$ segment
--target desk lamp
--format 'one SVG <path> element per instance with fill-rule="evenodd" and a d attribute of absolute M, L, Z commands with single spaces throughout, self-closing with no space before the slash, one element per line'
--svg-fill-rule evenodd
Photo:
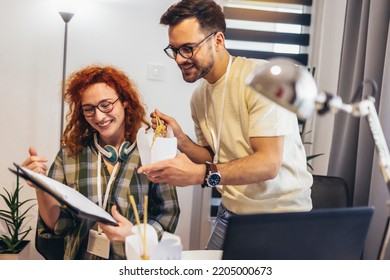
<path fill-rule="evenodd" d="M 376 92 L 378 91 L 376 82 L 372 80 L 364 81 L 356 93 L 359 94 L 364 84 L 370 84 L 373 89 L 373 95 L 363 96 L 359 101 L 349 104 L 344 104 L 340 97 L 318 90 L 315 81 L 309 72 L 302 66 L 293 60 L 282 58 L 277 58 L 269 60 L 269 63 L 262 65 L 253 70 L 247 77 L 246 84 L 261 94 L 283 107 L 297 114 L 299 119 L 304 120 L 311 116 L 312 112 L 316 111 L 320 114 L 324 114 L 331 110 L 334 114 L 339 111 L 343 111 L 355 117 L 365 117 L 368 123 L 378 156 L 380 169 L 385 182 L 390 190 L 390 156 L 389 151 L 378 116 L 376 109 L 374 105 Z M 390 234 L 390 210 L 389 213 L 378 259 L 385 259 L 386 248 L 389 244 Z M 390 208 L 390 200 L 386 203 Z M 355 94 L 353 100 L 357 99 Z"/>

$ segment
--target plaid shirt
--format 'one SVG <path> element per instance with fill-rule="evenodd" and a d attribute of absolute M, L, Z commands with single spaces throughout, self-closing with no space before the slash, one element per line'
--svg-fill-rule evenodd
<path fill-rule="evenodd" d="M 119 212 L 134 224 L 137 224 L 129 198 L 130 193 L 134 196 L 140 218 L 143 219 L 143 201 L 144 195 L 148 194 L 148 224 L 154 226 L 160 238 L 163 231 L 174 232 L 178 222 L 180 212 L 176 188 L 163 184 L 156 184 L 149 181 L 144 174 L 138 174 L 136 170 L 140 164 L 140 157 L 137 147 L 125 161 L 121 162 L 117 176 L 112 185 L 108 200 L 106 211 L 110 212 L 112 205 L 116 205 Z M 94 147 L 87 146 L 76 157 L 66 157 L 66 151 L 62 149 L 57 155 L 55 160 L 50 169 L 48 176 L 75 189 L 94 202 L 98 204 L 97 187 L 97 167 L 98 153 Z M 93 221 L 76 216 L 65 208 L 61 207 L 60 216 L 53 231 L 47 228 L 39 216 L 37 231 L 38 236 L 42 238 L 57 238 L 61 236 L 65 237 L 65 252 L 64 259 L 101 259 L 87 252 L 88 235 L 90 229 L 97 229 L 97 224 Z M 125 246 L 123 242 L 111 241 L 110 246 L 110 259 L 125 259 Z M 110 175 L 102 158 L 102 193 L 104 195 Z"/>

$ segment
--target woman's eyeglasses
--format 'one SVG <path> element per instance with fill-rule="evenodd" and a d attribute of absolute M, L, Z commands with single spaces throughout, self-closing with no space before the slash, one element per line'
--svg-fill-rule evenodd
<path fill-rule="evenodd" d="M 96 108 L 100 110 L 103 113 L 110 113 L 113 109 L 115 104 L 119 99 L 119 98 L 112 102 L 105 100 L 101 101 L 97 106 L 89 105 L 83 105 L 82 107 L 82 111 L 83 115 L 87 117 L 91 117 L 95 115 L 96 109 Z"/>

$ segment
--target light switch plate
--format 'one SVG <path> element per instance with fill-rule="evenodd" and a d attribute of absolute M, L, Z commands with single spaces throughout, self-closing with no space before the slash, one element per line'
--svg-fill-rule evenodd
<path fill-rule="evenodd" d="M 147 67 L 147 79 L 152 80 L 157 80 L 162 81 L 164 78 L 165 67 L 164 65 L 156 64 L 148 64 Z"/>

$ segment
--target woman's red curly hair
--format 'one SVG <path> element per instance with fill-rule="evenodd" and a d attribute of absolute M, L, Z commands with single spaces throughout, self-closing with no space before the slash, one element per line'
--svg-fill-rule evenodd
<path fill-rule="evenodd" d="M 122 104 L 127 104 L 125 107 L 125 139 L 133 143 L 136 139 L 136 135 L 140 127 L 145 123 L 149 129 L 150 125 L 145 118 L 146 112 L 144 105 L 141 101 L 141 98 L 134 84 L 126 75 L 123 71 L 111 66 L 105 66 L 91 65 L 71 74 L 67 80 L 66 84 L 65 99 L 69 107 L 69 111 L 66 116 L 68 122 L 62 137 L 62 146 L 66 148 L 69 156 L 77 155 L 83 148 L 92 143 L 93 139 L 94 129 L 88 123 L 82 113 L 81 106 L 81 94 L 90 86 L 97 83 L 105 83 L 116 91 Z"/>

